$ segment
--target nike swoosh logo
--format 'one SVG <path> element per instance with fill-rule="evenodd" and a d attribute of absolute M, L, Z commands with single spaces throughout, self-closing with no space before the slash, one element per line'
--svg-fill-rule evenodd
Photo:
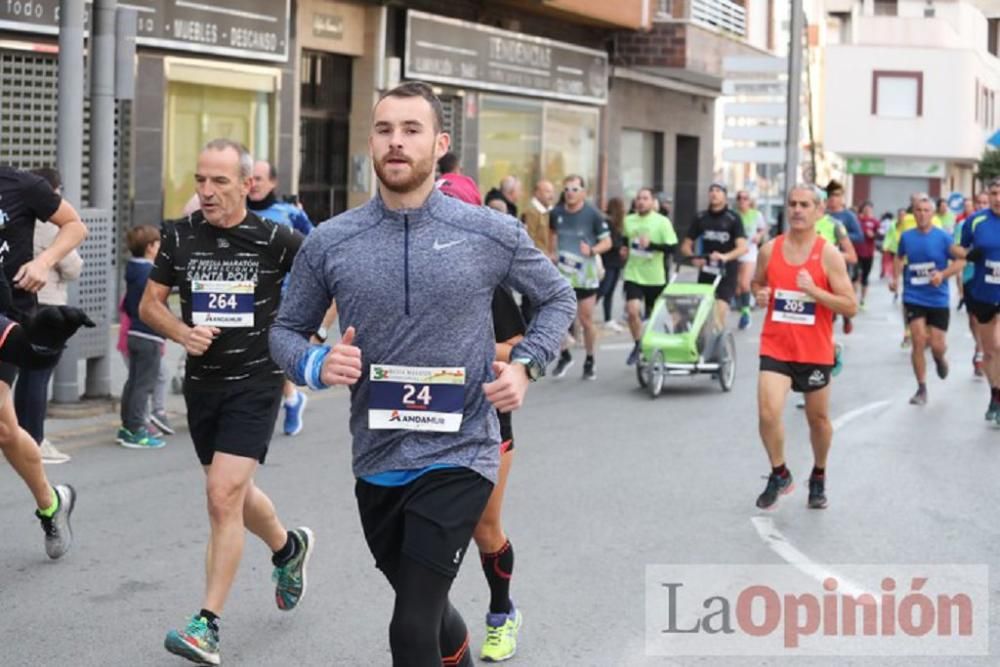
<path fill-rule="evenodd" d="M 466 240 L 465 239 L 461 239 L 443 244 L 438 242 L 436 238 L 432 248 L 436 251 L 442 250 L 462 243 Z"/>

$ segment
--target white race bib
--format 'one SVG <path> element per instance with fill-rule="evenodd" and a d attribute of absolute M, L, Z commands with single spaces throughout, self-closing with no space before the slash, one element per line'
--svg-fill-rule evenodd
<path fill-rule="evenodd" d="M 813 325 L 815 321 L 816 301 L 803 292 L 791 290 L 775 290 L 774 305 L 772 316 L 772 321 L 796 325 Z"/>
<path fill-rule="evenodd" d="M 401 430 L 443 432 L 458 432 L 462 424 L 465 399 L 465 369 L 460 367 L 442 368 L 378 365 L 373 364 L 370 368 L 369 397 L 369 430 Z"/>
<path fill-rule="evenodd" d="M 649 258 L 653 256 L 653 252 L 648 249 L 641 246 L 640 241 L 637 239 L 632 241 L 630 251 L 632 255 L 638 258 Z"/>
<path fill-rule="evenodd" d="M 1000 284 L 1000 261 L 992 260 L 986 260 L 985 263 L 986 272 L 984 278 L 984 282 L 988 284 Z"/>
<path fill-rule="evenodd" d="M 910 276 L 910 285 L 919 286 L 929 285 L 931 281 L 931 273 L 936 270 L 936 262 L 923 262 L 908 265 Z"/>
<path fill-rule="evenodd" d="M 254 327 L 254 298 L 255 285 L 254 281 L 209 281 L 193 280 L 191 284 L 192 300 L 192 321 L 194 325 L 213 326 L 223 328 Z"/>

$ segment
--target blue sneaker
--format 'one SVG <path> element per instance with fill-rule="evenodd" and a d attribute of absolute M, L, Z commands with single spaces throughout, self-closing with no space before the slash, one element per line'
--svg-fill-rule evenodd
<path fill-rule="evenodd" d="M 744 330 L 750 327 L 751 323 L 751 318 L 749 312 L 745 311 L 741 313 L 738 326 L 739 330 Z"/>
<path fill-rule="evenodd" d="M 197 616 L 191 618 L 186 628 L 182 631 L 172 630 L 167 633 L 164 643 L 166 650 L 197 664 L 206 665 L 221 665 L 218 630 L 211 626 L 203 616 Z"/>
<path fill-rule="evenodd" d="M 628 357 L 626 362 L 627 366 L 632 366 L 636 364 L 638 360 L 639 356 L 641 352 L 641 347 L 639 342 L 636 342 L 633 348 Z"/>
<path fill-rule="evenodd" d="M 164 440 L 155 436 L 145 427 L 141 427 L 133 432 L 123 427 L 118 430 L 116 438 L 117 443 L 123 447 L 137 449 L 153 449 L 162 448 L 166 444 Z"/>
<path fill-rule="evenodd" d="M 308 396 L 300 391 L 296 391 L 296 402 L 290 405 L 286 400 L 284 404 L 285 409 L 284 430 L 285 434 L 291 436 L 297 435 L 304 427 L 303 414 L 308 402 Z"/>
<path fill-rule="evenodd" d="M 839 344 L 835 344 L 835 356 L 834 363 L 831 374 L 835 377 L 839 375 L 843 369 L 842 352 L 842 346 Z"/>

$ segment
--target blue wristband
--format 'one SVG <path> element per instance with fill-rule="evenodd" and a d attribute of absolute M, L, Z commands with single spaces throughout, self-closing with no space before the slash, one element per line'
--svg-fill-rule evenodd
<path fill-rule="evenodd" d="M 332 349 L 329 345 L 312 345 L 300 358 L 296 368 L 296 375 L 295 380 L 297 384 L 307 386 L 312 389 L 317 390 L 328 388 L 321 380 L 322 367 L 326 357 Z"/>

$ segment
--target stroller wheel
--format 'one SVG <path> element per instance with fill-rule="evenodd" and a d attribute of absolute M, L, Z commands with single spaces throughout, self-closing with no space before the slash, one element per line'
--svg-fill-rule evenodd
<path fill-rule="evenodd" d="M 719 366 L 718 379 L 722 390 L 727 392 L 731 390 L 735 380 L 736 364 L 736 350 L 735 339 L 732 333 L 727 331 L 720 342 Z"/>
<path fill-rule="evenodd" d="M 651 356 L 646 366 L 646 387 L 652 398 L 656 398 L 661 392 L 663 387 L 666 371 L 664 364 L 663 354 L 661 350 L 656 350 Z"/>
<path fill-rule="evenodd" d="M 648 383 L 647 382 L 648 364 L 640 354 L 639 358 L 635 365 L 637 382 L 641 388 L 646 388 Z"/>

